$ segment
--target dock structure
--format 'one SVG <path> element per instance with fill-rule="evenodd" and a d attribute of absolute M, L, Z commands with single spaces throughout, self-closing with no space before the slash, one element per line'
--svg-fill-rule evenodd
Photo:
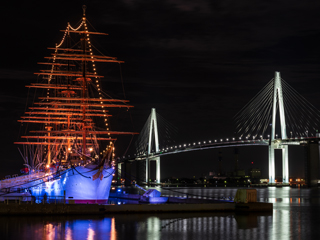
<path fill-rule="evenodd" d="M 123 204 L 119 205 L 115 204 L 108 204 L 104 205 L 100 204 L 76 204 L 72 201 L 55 202 L 43 200 L 41 203 L 36 203 L 32 201 L 14 201 L 7 199 L 7 201 L 0 202 L 0 215 L 45 215 L 74 214 L 97 214 L 120 213 L 153 213 L 176 212 L 272 212 L 274 204 L 270 203 L 257 202 L 257 193 L 256 189 L 238 189 L 237 193 L 233 201 L 229 200 L 200 199 L 190 198 L 168 197 L 166 203 L 158 204 L 142 203 L 139 199 L 141 200 L 141 195 L 135 194 L 118 194 L 114 197 L 135 200 L 136 204 Z"/>
<path fill-rule="evenodd" d="M 177 212 L 269 212 L 273 210 L 273 203 L 262 203 L 258 202 L 254 203 L 234 203 L 223 203 L 183 204 L 134 204 L 112 205 L 86 204 L 30 204 L 8 203 L 10 204 L 0 203 L 0 215 L 72 215 L 100 214 L 119 213 L 154 213 Z"/>

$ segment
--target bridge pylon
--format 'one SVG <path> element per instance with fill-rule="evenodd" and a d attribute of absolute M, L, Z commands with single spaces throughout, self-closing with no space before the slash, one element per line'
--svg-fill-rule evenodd
<path fill-rule="evenodd" d="M 277 103 L 279 108 L 280 121 L 281 135 L 281 139 L 287 139 L 286 128 L 285 114 L 284 110 L 283 95 L 280 72 L 275 72 L 274 82 L 273 99 L 272 118 L 271 133 L 271 137 L 269 147 L 269 184 L 275 184 L 275 157 L 274 153 L 276 149 L 282 149 L 282 171 L 283 183 L 289 183 L 289 166 L 288 149 L 288 145 L 282 145 L 275 137 L 276 121 L 277 107 Z"/>
<path fill-rule="evenodd" d="M 156 183 L 160 183 L 160 158 L 159 156 L 155 157 L 149 156 L 151 155 L 152 143 L 152 136 L 154 136 L 155 152 L 159 152 L 159 139 L 158 130 L 156 113 L 156 109 L 152 107 L 151 111 L 150 124 L 149 133 L 148 146 L 146 162 L 146 183 L 149 183 L 150 169 L 150 160 L 155 160 L 156 162 Z"/>

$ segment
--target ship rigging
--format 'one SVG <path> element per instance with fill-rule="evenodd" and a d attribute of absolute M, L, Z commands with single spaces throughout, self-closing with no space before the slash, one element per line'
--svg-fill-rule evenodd
<path fill-rule="evenodd" d="M 51 56 L 45 57 L 48 62 L 39 62 L 40 66 L 48 67 L 35 73 L 41 81 L 25 86 L 45 91 L 45 96 L 40 96 L 18 121 L 33 128 L 26 135 L 21 136 L 21 140 L 14 143 L 24 145 L 23 152 L 25 163 L 32 168 L 44 164 L 49 168 L 52 163 L 59 163 L 66 166 L 85 164 L 92 160 L 100 161 L 103 151 L 112 152 L 111 157 L 114 161 L 114 147 L 115 135 L 124 134 L 138 134 L 133 132 L 110 131 L 108 118 L 112 116 L 109 112 L 109 108 L 132 108 L 128 100 L 110 98 L 103 93 L 101 86 L 102 76 L 97 74 L 97 63 L 124 63 L 115 57 L 107 56 L 96 51 L 91 39 L 91 35 L 106 35 L 108 34 L 89 30 L 84 5 L 82 19 L 79 25 L 74 28 L 68 22 L 61 42 L 54 47 L 47 48 L 52 51 Z"/>

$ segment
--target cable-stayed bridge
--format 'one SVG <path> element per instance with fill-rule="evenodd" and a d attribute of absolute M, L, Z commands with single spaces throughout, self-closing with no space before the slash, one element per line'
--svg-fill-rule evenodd
<path fill-rule="evenodd" d="M 289 183 L 289 163 L 288 146 L 293 145 L 300 145 L 307 146 L 307 180 L 309 185 L 315 185 L 319 176 L 319 137 L 318 130 L 320 127 L 320 112 L 280 77 L 280 73 L 275 71 L 275 76 L 269 82 L 251 101 L 238 112 L 234 118 L 236 126 L 236 136 L 231 138 L 206 140 L 207 141 L 178 144 L 174 144 L 172 133 L 175 129 L 152 109 L 151 113 L 136 143 L 136 152 L 133 156 L 129 156 L 119 159 L 119 167 L 121 172 L 121 163 L 127 163 L 131 161 L 145 161 L 145 182 L 148 183 L 150 174 L 150 161 L 156 161 L 156 182 L 160 184 L 160 157 L 166 155 L 201 150 L 219 148 L 247 146 L 265 146 L 269 148 L 269 184 L 275 184 L 275 150 L 282 150 L 282 176 L 284 185 Z"/>

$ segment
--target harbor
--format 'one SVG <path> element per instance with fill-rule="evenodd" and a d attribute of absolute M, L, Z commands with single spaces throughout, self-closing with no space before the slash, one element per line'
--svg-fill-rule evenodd
<path fill-rule="evenodd" d="M 51 198 L 38 199 L 38 204 L 31 198 L 24 202 L 22 197 L 8 198 L 0 203 L 0 215 L 75 215 L 96 214 L 100 215 L 118 213 L 148 213 L 152 214 L 156 213 L 189 212 L 272 212 L 273 208 L 273 204 L 271 203 L 257 202 L 256 191 L 255 189 L 239 189 L 236 194 L 236 200 L 219 200 L 192 198 L 170 197 L 154 197 L 156 201 L 151 201 L 152 197 L 145 199 L 142 201 L 144 195 L 120 193 L 110 194 L 111 204 L 76 204 L 71 200 Z M 160 200 L 165 199 L 166 201 L 162 203 L 156 203 Z M 130 200 L 122 202 L 117 199 Z"/>
<path fill-rule="evenodd" d="M 257 193 L 257 202 L 273 203 L 273 211 L 257 212 L 215 211 L 205 212 L 125 212 L 92 214 L 59 214 L 7 215 L 0 215 L 0 229 L 5 239 L 17 239 L 17 237 L 28 236 L 38 239 L 46 237 L 50 239 L 80 239 L 88 237 L 95 233 L 95 239 L 163 239 L 167 238 L 172 239 L 176 236 L 190 236 L 197 239 L 210 239 L 213 235 L 222 239 L 244 239 L 248 234 L 254 239 L 279 239 L 281 235 L 287 240 L 293 233 L 296 238 L 306 239 L 310 236 L 318 237 L 316 217 L 319 213 L 320 193 L 319 189 L 295 188 L 258 188 Z M 185 188 L 184 191 L 189 194 L 200 193 L 207 198 L 211 196 L 220 196 L 235 192 L 237 188 Z M 89 205 L 85 207 L 98 209 L 99 205 Z M 301 221 L 293 221 L 300 216 Z M 118 200 L 113 203 L 117 204 Z"/>
<path fill-rule="evenodd" d="M 191 212 L 264 212 L 272 212 L 272 203 L 249 203 L 245 204 L 227 203 L 213 203 L 181 204 L 177 203 L 173 204 L 130 204 L 114 205 L 84 204 L 45 204 L 9 203 L 11 204 L 1 203 L 0 206 L 0 215 L 93 215 L 97 214 L 100 215 L 118 213 L 133 213 L 137 214 L 144 213 L 171 213 L 178 212 L 182 213 Z"/>

